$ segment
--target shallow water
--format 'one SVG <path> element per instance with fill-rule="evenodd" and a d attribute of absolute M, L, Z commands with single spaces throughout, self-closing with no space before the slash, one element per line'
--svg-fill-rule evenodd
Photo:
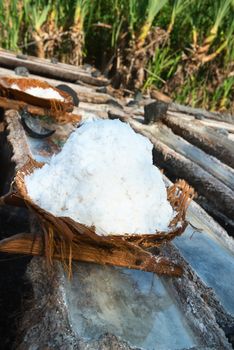
<path fill-rule="evenodd" d="M 159 277 L 151 273 L 105 266 L 101 266 L 93 264 L 80 263 L 74 266 L 74 274 L 72 282 L 68 284 L 66 292 L 68 301 L 71 324 L 75 332 L 80 336 L 86 339 L 97 339 L 103 334 L 107 332 L 114 334 L 126 341 L 131 345 L 141 347 L 148 350 L 154 349 L 161 350 L 171 350 L 187 348 L 196 344 L 195 338 L 187 325 L 184 317 L 172 299 Z"/>

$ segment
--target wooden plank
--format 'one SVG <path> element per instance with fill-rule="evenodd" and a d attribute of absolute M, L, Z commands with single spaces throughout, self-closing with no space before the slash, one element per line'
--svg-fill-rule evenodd
<path fill-rule="evenodd" d="M 227 138 L 222 136 L 217 133 L 212 129 L 204 126 L 198 121 L 194 122 L 185 122 L 182 120 L 180 120 L 176 117 L 167 115 L 162 121 L 173 130 L 173 132 L 184 138 L 196 146 L 200 148 L 204 151 L 214 156 L 229 166 L 234 168 L 234 143 Z"/>
<path fill-rule="evenodd" d="M 227 186 L 234 191 L 234 170 L 225 164 L 221 163 L 218 159 L 214 157 L 209 155 L 197 147 L 191 144 L 179 136 L 174 134 L 171 129 L 161 123 L 150 126 L 150 128 L 152 133 L 161 141 L 174 150 L 198 165 L 215 177 L 221 181 Z"/>
<path fill-rule="evenodd" d="M 234 124 L 227 124 L 229 123 L 214 120 L 210 120 L 210 119 L 205 118 L 201 120 L 200 119 L 200 123 L 205 126 L 211 127 L 217 130 L 219 129 L 223 129 L 226 130 L 231 133 L 234 133 Z"/>

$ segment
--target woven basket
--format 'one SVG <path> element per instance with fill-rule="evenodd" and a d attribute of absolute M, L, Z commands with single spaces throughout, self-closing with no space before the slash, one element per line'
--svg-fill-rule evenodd
<path fill-rule="evenodd" d="M 118 259 L 122 259 L 124 255 L 130 252 L 135 260 L 129 264 L 133 268 L 142 264 L 141 269 L 149 271 L 154 271 L 150 263 L 145 263 L 140 259 L 144 256 L 143 252 L 145 248 L 158 247 L 183 233 L 187 225 L 185 218 L 186 211 L 189 204 L 194 195 L 194 191 L 185 181 L 180 180 L 167 189 L 168 199 L 177 214 L 170 223 L 168 232 L 157 232 L 153 234 L 117 235 L 102 236 L 95 234 L 95 227 L 88 227 L 73 220 L 67 217 L 57 217 L 36 205 L 28 195 L 24 180 L 25 176 L 31 174 L 35 169 L 44 166 L 30 158 L 29 161 L 17 172 L 11 194 L 5 198 L 5 203 L 16 205 L 25 205 L 36 214 L 41 224 L 44 235 L 44 253 L 49 263 L 52 263 L 53 257 L 67 260 L 69 271 L 70 269 L 73 256 L 78 256 L 78 260 L 82 260 L 82 253 L 87 255 L 83 260 L 99 263 L 107 262 L 114 265 L 123 266 Z M 140 260 L 136 261 L 136 256 Z M 107 260 L 108 253 L 110 256 Z"/>

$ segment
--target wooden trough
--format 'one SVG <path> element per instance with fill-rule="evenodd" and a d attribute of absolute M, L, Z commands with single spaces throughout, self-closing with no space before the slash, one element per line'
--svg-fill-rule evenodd
<path fill-rule="evenodd" d="M 194 195 L 194 191 L 183 181 L 179 181 L 168 189 L 168 199 L 177 214 L 170 223 L 170 227 L 168 232 L 157 232 L 153 234 L 119 235 L 101 236 L 95 233 L 95 228 L 91 227 L 87 227 L 69 218 L 63 217 L 56 217 L 36 205 L 27 194 L 27 190 L 23 178 L 33 172 L 36 168 L 40 168 L 43 164 L 37 162 L 30 158 L 25 165 L 17 172 L 14 182 L 12 192 L 2 198 L 2 202 L 9 205 L 24 205 L 35 213 L 42 227 L 43 235 L 34 236 L 29 234 L 18 235 L 10 237 L 0 243 L 0 251 L 10 253 L 25 253 L 35 255 L 41 255 L 45 254 L 47 261 L 52 264 L 52 258 L 58 258 L 67 262 L 71 267 L 71 259 L 75 260 L 133 268 L 172 276 L 182 276 L 182 270 L 179 266 L 162 257 L 157 258 L 143 249 L 159 247 L 169 241 L 183 233 L 187 225 L 185 218 L 187 208 Z"/>
<path fill-rule="evenodd" d="M 17 349 L 35 348 L 70 349 L 131 349 L 136 348 L 147 349 L 158 348 L 178 350 L 187 349 L 231 349 L 230 343 L 234 321 L 234 310 L 230 295 L 234 289 L 230 276 L 232 266 L 234 266 L 234 242 L 228 235 L 199 205 L 192 201 L 186 217 L 189 223 L 184 235 L 175 239 L 175 245 L 167 244 L 157 248 L 150 248 L 150 256 L 159 257 L 169 269 L 175 265 L 168 265 L 168 260 L 182 267 L 184 272 L 182 278 L 159 278 L 143 271 L 126 270 L 79 262 L 73 264 L 73 279 L 69 283 L 62 264 L 56 261 L 49 273 L 46 262 L 42 257 L 34 257 L 28 267 L 27 275 L 33 290 L 33 296 L 29 306 L 25 310 L 18 330 Z M 149 138 L 154 144 L 155 160 L 174 181 L 176 177 L 185 178 L 208 203 L 209 211 L 228 223 L 232 227 L 232 210 L 230 206 L 233 192 L 233 171 L 230 165 L 210 154 L 207 148 L 202 150 L 196 145 L 181 136 L 177 137 L 164 119 L 152 125 L 143 124 L 145 99 L 141 105 L 127 106 L 128 101 L 116 99 L 113 95 L 97 91 L 97 85 L 91 85 L 89 80 L 80 85 L 69 82 L 68 84 L 76 90 L 80 99 L 79 109 L 73 111 L 85 118 L 93 113 L 105 119 L 111 114 L 129 122 L 134 129 Z M 39 161 L 48 159 L 55 152 L 60 151 L 54 145 L 68 136 L 73 127 L 56 127 L 56 133 L 47 140 L 32 140 L 23 129 L 17 111 L 11 110 L 4 113 L 4 127 L 8 134 L 7 139 L 13 151 L 12 159 L 18 172 L 30 160 Z M 22 247 L 35 247 L 35 253 L 45 248 L 39 234 L 38 218 L 31 212 L 31 225 L 30 234 L 19 232 Z M 13 71 L 7 68 L 8 59 L 10 68 L 18 60 L 14 55 L 6 53 L 4 57 L 4 68 L 0 68 L 0 76 L 14 75 Z M 215 127 L 211 126 L 212 130 L 217 130 L 220 122 L 228 131 L 227 140 L 231 141 L 232 125 L 226 117 L 225 121 L 215 120 Z M 184 113 L 184 118 L 191 118 L 187 111 L 175 111 L 175 104 L 169 106 L 166 118 L 171 114 Z M 41 60 L 27 58 L 28 67 L 34 67 L 32 72 L 36 73 L 36 67 L 41 64 Z M 213 247 L 219 265 L 212 269 Z M 51 63 L 49 68 L 54 72 L 48 76 L 55 78 L 59 67 L 54 70 Z M 60 81 L 42 77 L 55 85 Z M 163 324 L 166 325 L 163 335 L 159 331 Z M 212 248 L 207 256 L 206 243 Z M 193 251 L 193 244 L 198 241 L 199 245 Z M 202 271 L 209 271 L 210 279 Z M 31 233 L 35 234 L 36 240 L 32 240 Z M 221 273 L 215 273 L 220 265 Z M 60 78 L 64 67 L 60 67 Z M 223 140 L 223 147 L 229 146 Z M 120 303 L 126 303 L 123 310 Z M 5 243 L 13 242 L 9 238 Z M 168 336 L 173 333 L 173 340 Z M 219 115 L 213 115 L 217 120 Z M 144 328 L 148 324 L 152 326 Z M 204 270 L 199 262 L 203 264 Z M 111 304 L 113 308 L 110 313 Z"/>

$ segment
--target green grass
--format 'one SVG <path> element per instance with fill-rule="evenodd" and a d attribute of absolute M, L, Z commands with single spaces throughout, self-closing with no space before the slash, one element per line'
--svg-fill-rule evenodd
<path fill-rule="evenodd" d="M 65 1 L 53 0 L 6 0 L 0 2 L 0 47 L 7 49 L 47 57 L 54 56 L 64 62 L 72 62 L 72 47 L 82 50 L 81 57 L 76 60 L 93 64 L 104 71 L 108 65 L 109 72 L 112 77 L 123 63 L 123 59 L 132 48 L 146 50 L 148 33 L 154 27 L 159 27 L 167 33 L 165 40 L 158 45 L 153 53 L 149 55 L 144 67 L 145 71 L 145 80 L 142 86 L 144 92 L 154 87 L 169 95 L 178 102 L 214 110 L 234 112 L 233 94 L 234 79 L 233 75 L 234 57 L 234 0 L 69 0 Z M 77 39 L 72 38 L 71 33 L 79 38 L 79 31 L 82 35 L 82 43 Z"/>

